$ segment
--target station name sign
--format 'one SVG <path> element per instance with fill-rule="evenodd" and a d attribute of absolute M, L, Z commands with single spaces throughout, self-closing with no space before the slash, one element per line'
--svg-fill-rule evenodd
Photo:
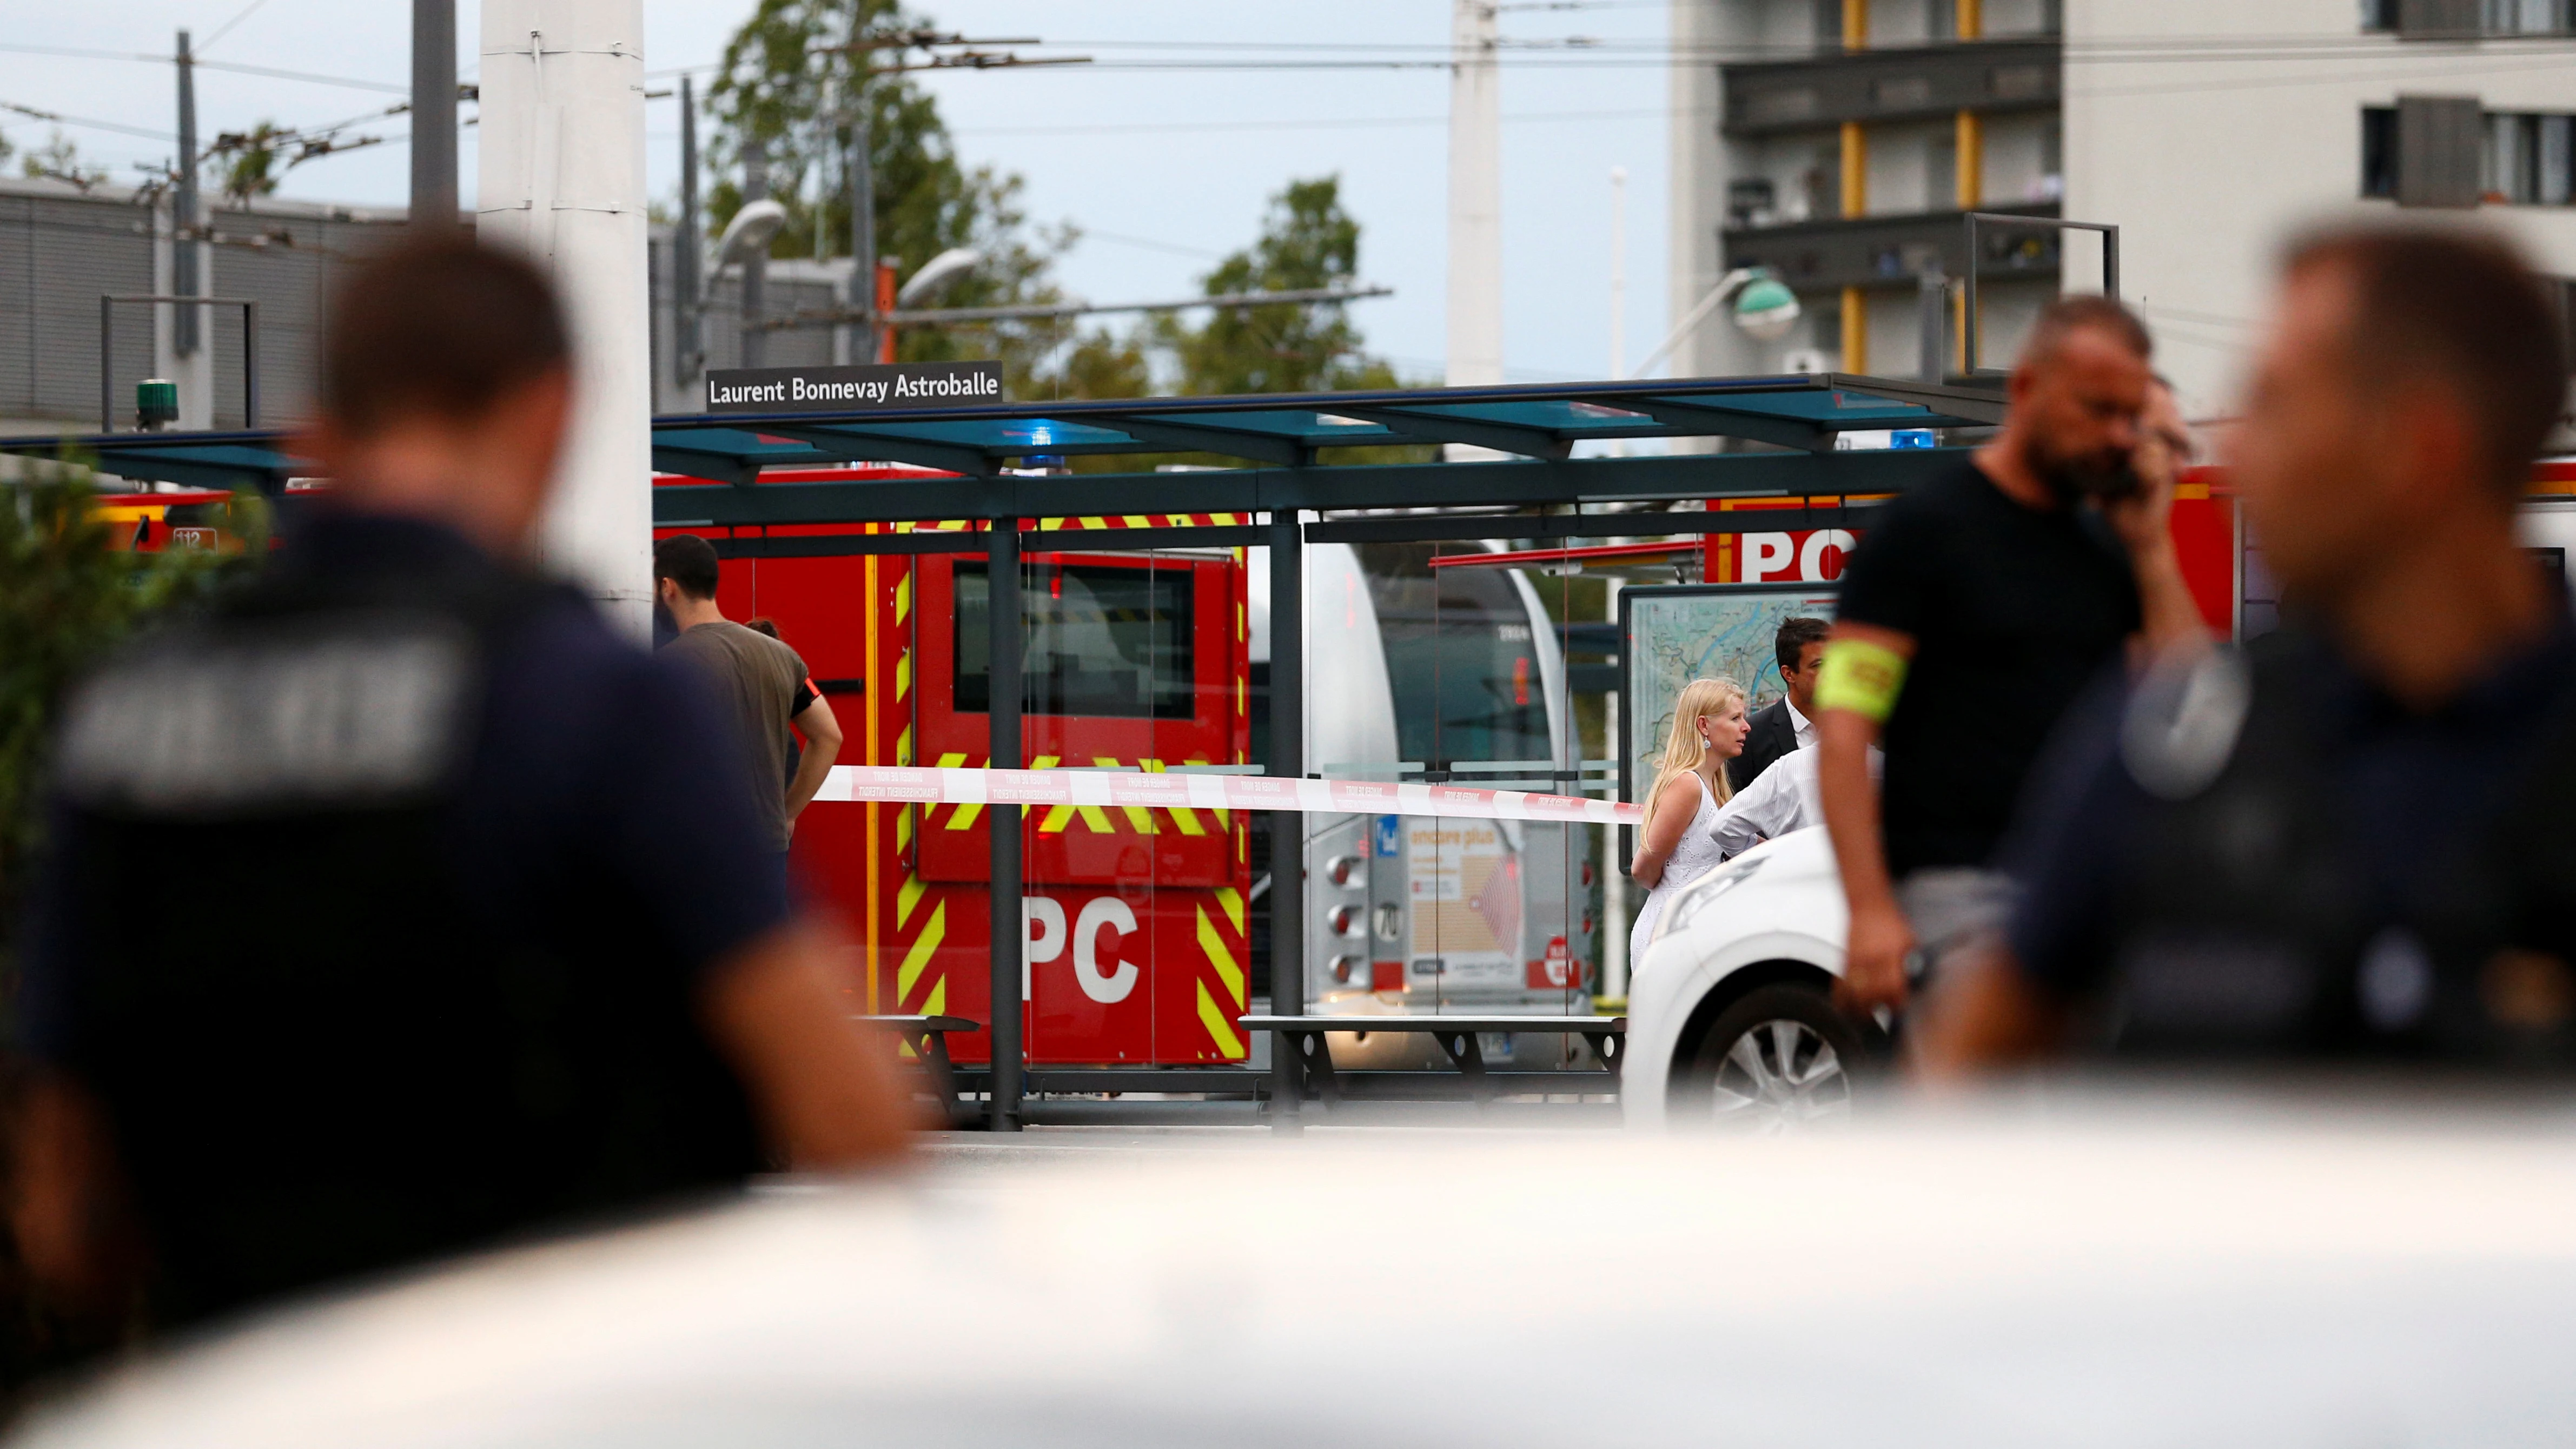
<path fill-rule="evenodd" d="M 709 412 L 847 411 L 998 402 L 1003 398 L 1002 369 L 998 360 L 712 370 L 706 373 L 706 405 Z"/>

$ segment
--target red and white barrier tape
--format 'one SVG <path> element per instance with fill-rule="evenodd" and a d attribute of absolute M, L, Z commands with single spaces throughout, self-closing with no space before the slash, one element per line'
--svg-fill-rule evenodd
<path fill-rule="evenodd" d="M 1640 807 L 1619 802 L 1527 792 L 1428 784 L 1131 771 L 842 766 L 833 767 L 815 800 L 966 805 L 1097 806 L 1383 814 L 1635 825 L 1643 815 Z"/>

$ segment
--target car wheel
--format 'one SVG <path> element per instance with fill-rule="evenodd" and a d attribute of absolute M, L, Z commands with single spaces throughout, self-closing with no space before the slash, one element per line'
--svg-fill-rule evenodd
<path fill-rule="evenodd" d="M 1672 1118 L 1682 1125 L 1709 1125 L 1750 1135 L 1780 1135 L 1840 1124 L 1851 1117 L 1855 1073 L 1864 1059 L 1862 1037 L 1820 989 L 1780 982 L 1756 988 L 1718 1014 L 1676 1078 Z"/>

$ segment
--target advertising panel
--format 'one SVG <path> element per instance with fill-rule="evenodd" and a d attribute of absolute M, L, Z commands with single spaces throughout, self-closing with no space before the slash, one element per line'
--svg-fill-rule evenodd
<path fill-rule="evenodd" d="M 1831 587 L 1795 584 L 1709 584 L 1627 588 L 1620 593 L 1620 656 L 1623 679 L 1620 754 L 1620 796 L 1632 802 L 1651 782 L 1679 693 L 1693 679 L 1722 676 L 1738 680 L 1748 691 L 1749 708 L 1757 709 L 1781 697 L 1784 687 L 1775 659 L 1775 636 L 1782 621 L 1794 616 L 1833 619 L 1836 595 Z"/>

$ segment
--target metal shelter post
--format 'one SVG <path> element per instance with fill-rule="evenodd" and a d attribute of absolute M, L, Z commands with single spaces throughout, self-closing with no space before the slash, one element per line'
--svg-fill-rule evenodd
<path fill-rule="evenodd" d="M 1270 709 L 1269 774 L 1279 778 L 1300 778 L 1305 772 L 1303 744 L 1302 528 L 1297 508 L 1274 509 L 1270 524 Z M 1295 811 L 1272 814 L 1270 857 L 1270 994 L 1272 1015 L 1293 1016 L 1304 1014 L 1305 818 Z M 1274 1128 L 1284 1132 L 1298 1131 L 1300 1108 L 1297 1068 L 1292 1043 L 1284 1037 L 1273 1040 Z"/>
<path fill-rule="evenodd" d="M 1021 989 L 1024 926 L 1022 916 L 1021 808 L 1015 804 L 988 801 L 991 1007 L 988 1040 L 992 1052 L 988 1128 L 998 1132 L 1016 1132 L 1021 1126 L 1023 1031 Z M 1019 519 L 1009 517 L 992 519 L 986 539 L 988 610 L 988 766 L 1017 769 L 1022 763 L 1021 718 L 1022 689 Z"/>

